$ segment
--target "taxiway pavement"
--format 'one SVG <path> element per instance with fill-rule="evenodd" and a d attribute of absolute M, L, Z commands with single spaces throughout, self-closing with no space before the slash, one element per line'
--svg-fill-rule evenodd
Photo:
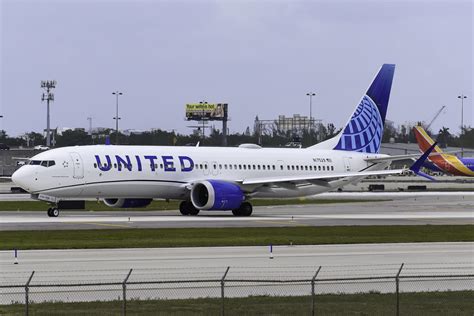
<path fill-rule="evenodd" d="M 62 211 L 58 218 L 47 217 L 46 212 L 34 211 L 30 212 L 26 211 L 16 212 L 4 211 L 0 212 L 0 230 L 90 229 L 133 228 L 226 227 L 271 227 L 294 226 L 325 226 L 348 225 L 441 225 L 474 224 L 474 197 L 470 195 L 458 195 L 440 194 L 431 196 L 412 197 L 399 200 L 321 204 L 270 206 L 254 207 L 254 214 L 249 217 L 234 217 L 230 212 L 214 211 L 203 211 L 197 216 L 181 216 L 178 211 L 125 211 L 116 210 L 96 212 L 87 211 Z"/>

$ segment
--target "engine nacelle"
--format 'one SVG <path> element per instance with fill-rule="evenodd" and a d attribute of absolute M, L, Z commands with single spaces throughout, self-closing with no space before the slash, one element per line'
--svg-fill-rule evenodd
<path fill-rule="evenodd" d="M 104 199 L 104 204 L 105 204 L 110 207 L 117 208 L 136 208 L 145 207 L 149 205 L 153 200 L 154 199 L 131 199 L 116 198 L 112 199 Z"/>
<path fill-rule="evenodd" d="M 214 180 L 208 180 L 196 183 L 192 188 L 191 193 L 191 202 L 197 209 L 204 210 L 231 210 L 239 208 L 242 203 L 245 199 L 245 196 L 240 187 L 236 184 L 224 181 Z"/>

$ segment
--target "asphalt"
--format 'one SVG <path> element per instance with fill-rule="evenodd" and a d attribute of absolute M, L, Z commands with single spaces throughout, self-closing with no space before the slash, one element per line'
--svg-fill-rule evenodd
<path fill-rule="evenodd" d="M 226 269 L 230 267 L 226 280 L 230 296 L 265 295 L 308 295 L 310 280 L 321 266 L 318 276 L 318 293 L 393 292 L 395 276 L 403 263 L 402 277 L 441 275 L 465 275 L 457 278 L 436 280 L 431 278 L 412 281 L 404 278 L 401 283 L 402 289 L 415 291 L 432 290 L 472 290 L 472 277 L 474 270 L 473 252 L 474 243 L 425 243 L 285 246 L 273 247 L 272 260 L 268 247 L 221 247 L 189 248 L 122 249 L 72 250 L 42 250 L 20 251 L 18 255 L 18 264 L 14 264 L 13 251 L 0 251 L 0 285 L 24 285 L 34 270 L 36 272 L 29 285 L 48 285 L 44 287 L 31 289 L 36 302 L 63 299 L 70 301 L 112 300 L 121 295 L 121 286 L 74 286 L 70 284 L 122 282 L 127 274 L 133 269 L 128 282 L 177 281 L 183 282 L 149 286 L 136 284 L 128 288 L 146 288 L 147 291 L 132 291 L 130 295 L 137 299 L 203 297 L 220 297 L 220 281 Z M 7 304 L 12 300 L 21 301 L 24 297 L 24 288 L 2 288 L 5 295 L 0 296 L 0 304 Z M 388 277 L 383 280 L 369 280 L 352 282 L 322 281 L 334 278 L 374 277 Z M 288 285 L 272 283 L 268 280 L 306 280 L 305 282 Z M 242 280 L 264 280 L 269 282 L 264 284 L 242 283 Z M 214 280 L 205 282 L 189 283 L 189 280 Z M 53 284 L 64 284 L 60 289 Z"/>
<path fill-rule="evenodd" d="M 7 211 L 0 212 L 0 230 L 31 230 L 64 229 L 68 230 L 79 229 L 144 228 L 217 227 L 256 227 L 311 226 L 362 225 L 443 225 L 474 224 L 474 196 L 463 193 L 445 193 L 445 194 L 368 202 L 353 202 L 341 203 L 254 207 L 254 214 L 249 217 L 234 217 L 230 212 L 214 211 L 203 211 L 197 216 L 181 216 L 178 211 L 103 211 L 99 212 L 85 211 L 62 211 L 58 218 L 50 218 L 44 212 L 34 211 L 11 212 Z"/>

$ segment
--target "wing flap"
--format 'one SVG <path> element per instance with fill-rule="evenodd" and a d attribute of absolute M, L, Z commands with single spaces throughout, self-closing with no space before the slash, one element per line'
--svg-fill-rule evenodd
<path fill-rule="evenodd" d="M 339 173 L 341 174 L 334 173 L 322 175 L 313 175 L 297 176 L 279 177 L 247 179 L 242 180 L 241 185 L 261 184 L 273 183 L 290 182 L 298 182 L 302 181 L 315 182 L 319 180 L 331 179 L 335 178 L 356 177 L 361 177 L 381 175 L 385 175 L 400 174 L 408 169 L 397 169 L 395 170 L 379 170 L 375 171 L 355 172 Z M 321 181 L 317 183 L 320 185 Z"/>

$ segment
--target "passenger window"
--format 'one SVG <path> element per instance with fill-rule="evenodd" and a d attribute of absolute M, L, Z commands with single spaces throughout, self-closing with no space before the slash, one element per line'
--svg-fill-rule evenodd
<path fill-rule="evenodd" d="M 265 170 L 266 169 L 265 165 L 262 165 L 262 169 Z"/>
<path fill-rule="evenodd" d="M 213 164 L 213 168 L 216 169 L 217 169 L 217 165 L 215 164 Z"/>
<path fill-rule="evenodd" d="M 208 169 L 208 165 L 206 164 L 204 164 L 204 169 L 208 170 L 206 169 Z"/>
<path fill-rule="evenodd" d="M 219 169 L 222 169 L 222 164 L 219 164 Z"/>
<path fill-rule="evenodd" d="M 253 170 L 256 170 L 256 165 L 253 165 Z"/>
<path fill-rule="evenodd" d="M 290 166 L 288 164 L 287 166 L 287 170 L 290 170 Z"/>
<path fill-rule="evenodd" d="M 284 169 L 283 165 L 281 165 L 280 168 L 282 171 Z"/>
<path fill-rule="evenodd" d="M 114 164 L 114 168 L 117 168 L 117 164 L 115 162 Z"/>
<path fill-rule="evenodd" d="M 94 168 L 97 168 L 97 163 L 94 163 Z"/>
<path fill-rule="evenodd" d="M 229 167 L 230 170 L 232 170 L 232 164 L 230 164 Z"/>
<path fill-rule="evenodd" d="M 257 169 L 260 170 L 261 168 L 261 166 L 259 165 L 257 165 Z"/>
<path fill-rule="evenodd" d="M 272 167 L 273 171 L 274 170 L 276 169 L 274 164 Z"/>
<path fill-rule="evenodd" d="M 307 171 L 308 170 L 308 166 L 305 166 L 305 170 Z"/>
<path fill-rule="evenodd" d="M 227 164 L 224 164 L 224 169 L 228 170 L 227 169 Z"/>
<path fill-rule="evenodd" d="M 234 164 L 234 169 L 237 170 L 237 164 Z"/>
<path fill-rule="evenodd" d="M 292 170 L 295 170 L 295 166 L 293 164 L 291 167 Z"/>
<path fill-rule="evenodd" d="M 297 170 L 299 170 L 299 166 L 297 164 L 296 169 Z"/>
<path fill-rule="evenodd" d="M 318 166 L 318 170 L 321 171 L 321 166 Z"/>

